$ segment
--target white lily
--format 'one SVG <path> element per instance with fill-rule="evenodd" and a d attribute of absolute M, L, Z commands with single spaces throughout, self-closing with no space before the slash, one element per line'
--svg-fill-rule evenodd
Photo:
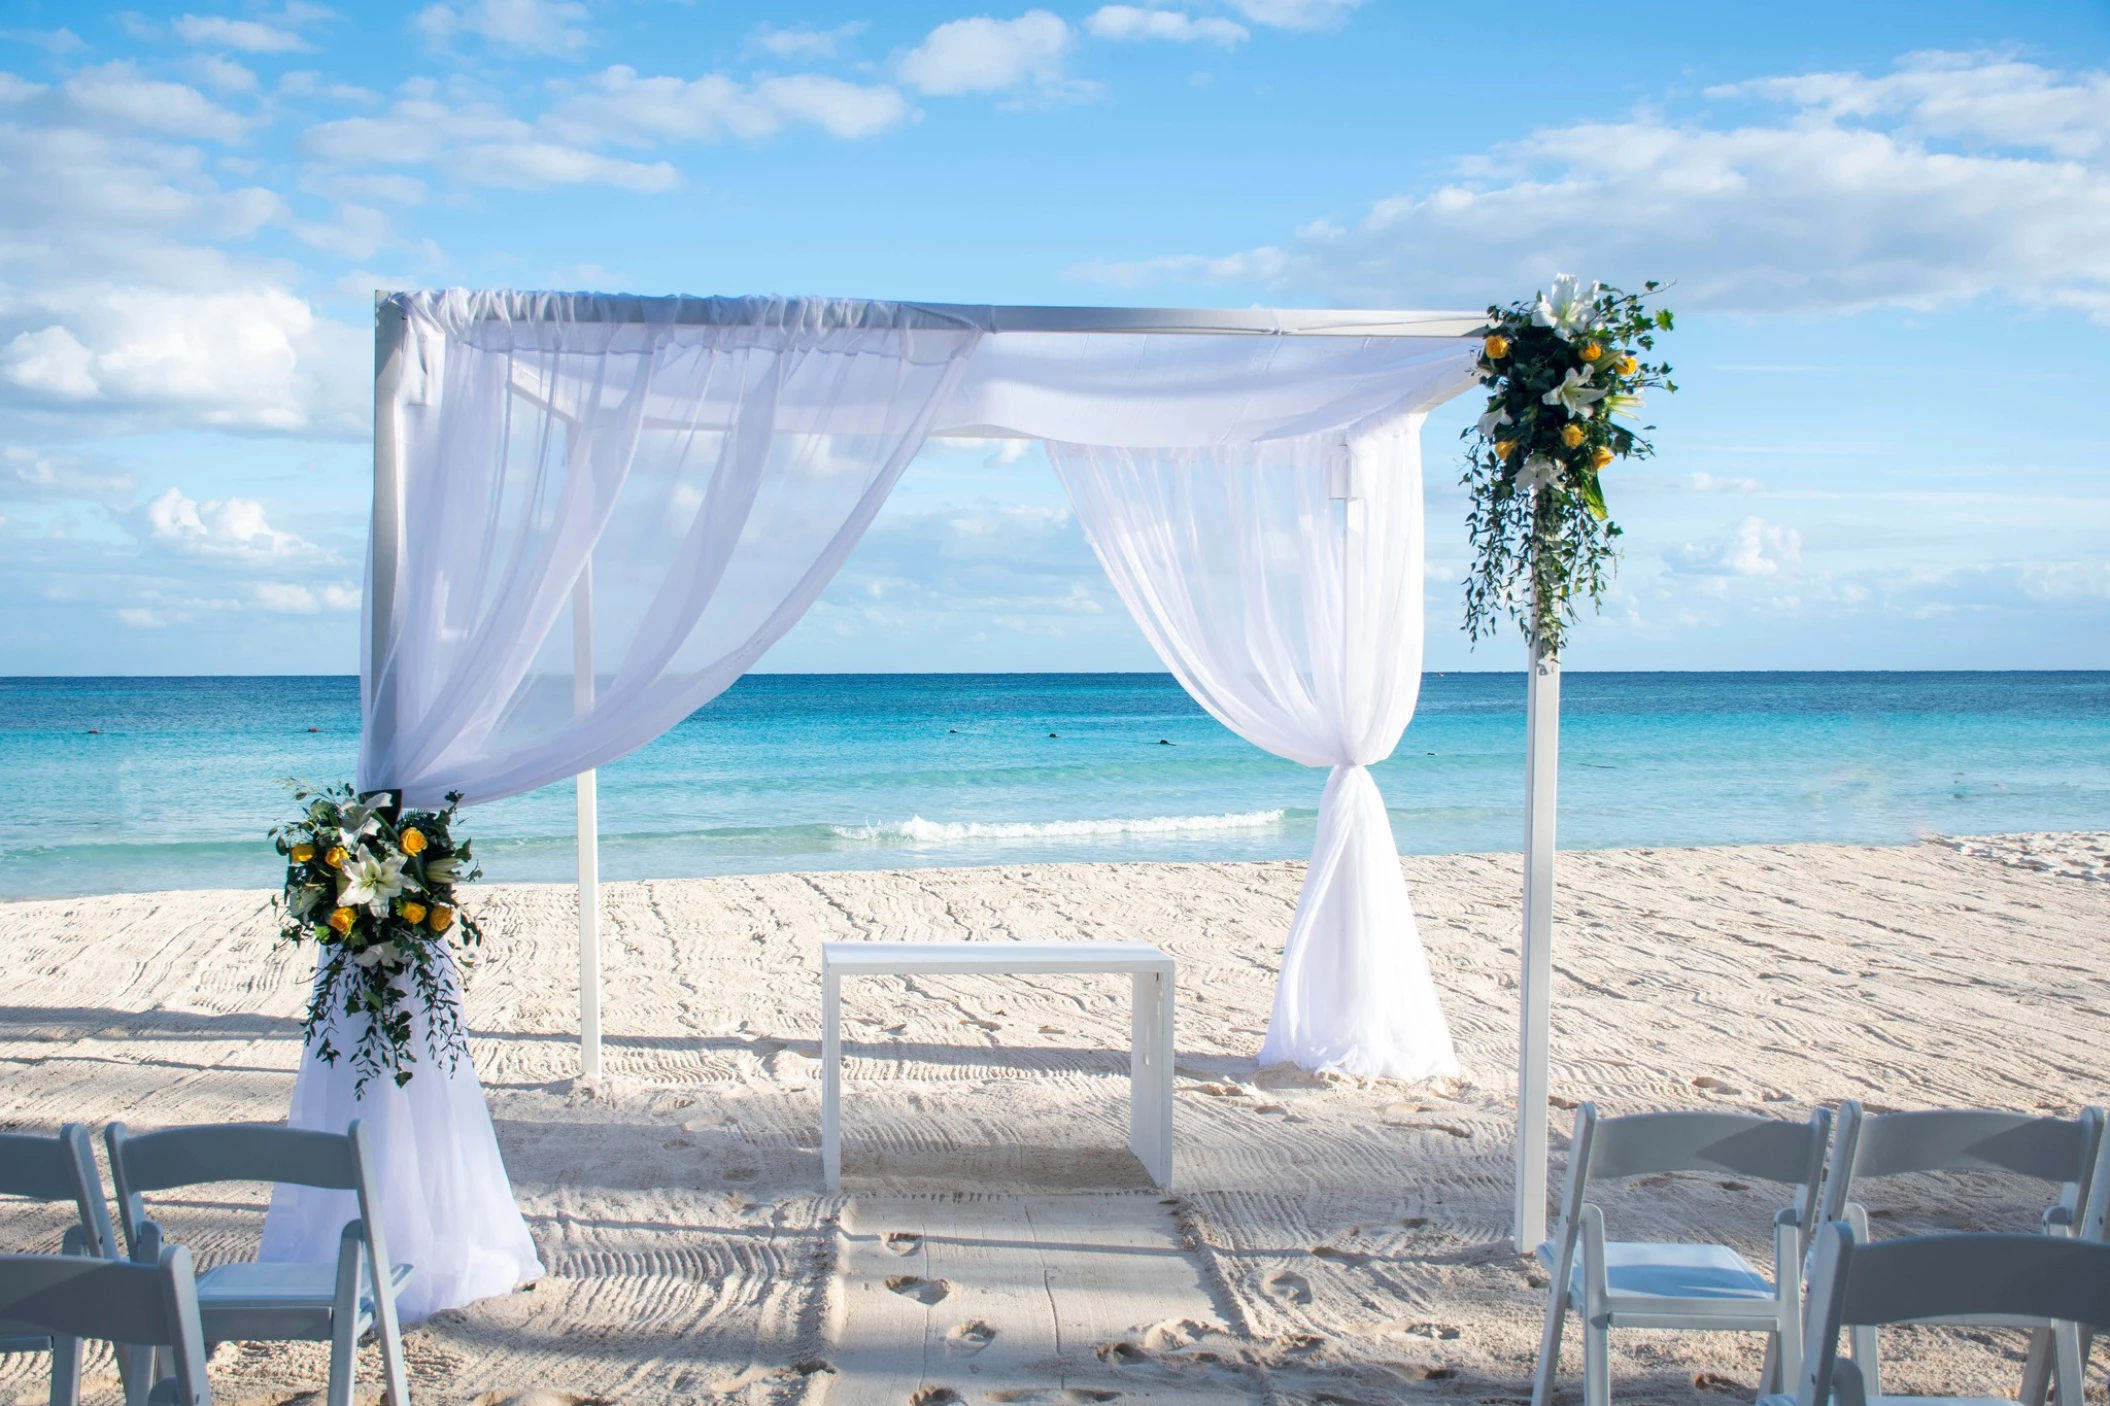
<path fill-rule="evenodd" d="M 1491 409 L 1480 418 L 1477 425 L 1478 432 L 1483 438 L 1494 439 L 1496 429 L 1513 423 L 1513 419 L 1505 408 L 1497 407 Z"/>
<path fill-rule="evenodd" d="M 1590 406 L 1607 395 L 1607 389 L 1591 385 L 1591 372 L 1570 367 L 1562 383 L 1542 396 L 1543 404 L 1562 407 L 1571 418 L 1579 419 L 1588 417 Z"/>
<path fill-rule="evenodd" d="M 428 881 L 434 884 L 451 884 L 459 878 L 461 867 L 461 860 L 456 856 L 426 860 L 424 864 L 424 872 Z"/>
<path fill-rule="evenodd" d="M 1605 397 L 1604 404 L 1611 414 L 1634 418 L 1638 416 L 1645 406 L 1645 397 L 1640 394 L 1615 393 Z"/>
<path fill-rule="evenodd" d="M 404 860 L 401 856 L 379 857 L 362 848 L 349 857 L 341 872 L 338 897 L 339 906 L 352 907 L 366 905 L 377 917 L 386 913 L 388 902 L 403 893 L 406 882 L 403 872 Z"/>
<path fill-rule="evenodd" d="M 1533 454 L 1528 457 L 1517 473 L 1515 484 L 1517 491 L 1535 493 L 1540 487 L 1551 487 L 1557 483 L 1562 471 L 1562 465 L 1552 457 L 1544 454 Z"/>
<path fill-rule="evenodd" d="M 1550 294 L 1539 296 L 1532 316 L 1535 325 L 1552 329 L 1562 340 L 1572 340 L 1575 334 L 1586 331 L 1595 324 L 1596 317 L 1595 302 L 1601 286 L 1593 281 L 1585 291 L 1576 275 L 1560 274 L 1553 281 Z"/>
<path fill-rule="evenodd" d="M 357 954 L 354 960 L 361 966 L 370 970 L 378 965 L 393 967 L 398 963 L 401 953 L 398 945 L 392 942 L 385 942 L 367 947 Z"/>

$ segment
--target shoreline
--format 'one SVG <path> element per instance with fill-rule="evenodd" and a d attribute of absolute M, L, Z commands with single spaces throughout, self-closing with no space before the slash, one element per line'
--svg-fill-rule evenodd
<path fill-rule="evenodd" d="M 571 885 L 482 885 L 477 906 L 497 930 L 465 996 L 472 1047 L 516 1193 L 550 1275 L 533 1289 L 441 1314 L 410 1333 L 415 1392 L 436 1399 L 504 1398 L 539 1387 L 568 1400 L 894 1401 L 941 1387 L 965 1401 L 1079 1400 L 1460 1399 L 1527 1394 L 1542 1301 L 1533 1265 L 1506 1247 L 1516 1021 L 1516 854 L 1403 859 L 1464 1073 L 1433 1084 L 1318 1077 L 1253 1064 L 1303 862 L 1067 864 L 762 875 L 604 885 L 605 1079 L 575 1078 L 576 940 Z M 1722 1108 L 1793 1117 L 1850 1095 L 1880 1107 L 2009 1106 L 2067 1115 L 2110 1098 L 2100 1052 L 2110 1041 L 2110 888 L 2046 870 L 2042 836 L 1982 856 L 1944 844 L 1563 851 L 1557 933 L 1552 1087 L 1557 1164 L 1570 1106 Z M 289 1095 L 309 954 L 275 946 L 267 890 L 206 890 L 0 903 L 10 997 L 0 1008 L 8 1126 L 274 1120 Z M 845 1193 L 823 1193 L 818 1171 L 818 942 L 956 936 L 1151 940 L 1180 961 L 1174 1193 L 1151 1192 L 1126 1147 L 1127 990 L 1108 978 L 862 980 L 846 992 Z M 1622 1237 L 1707 1238 L 1719 1232 L 1759 1259 L 1782 1189 L 1691 1177 L 1615 1192 L 1605 1206 Z M 1679 1406 L 1756 1385 L 1760 1339 L 1745 1334 L 1614 1334 L 1616 1393 Z M 1901 1230 L 2034 1227 L 2038 1191 L 1977 1176 L 1884 1189 L 1884 1223 Z M 2010 1344 L 1914 1334 L 1886 1376 L 1900 1390 L 2011 1391 Z M 322 1347 L 222 1347 L 213 1385 L 231 1401 L 280 1403 L 324 1380 Z M 262 1189 L 232 1186 L 165 1206 L 171 1233 L 208 1260 L 254 1246 Z M 1 1203 L 0 1234 L 27 1248 L 58 1238 L 51 1208 Z M 41 1392 L 37 1370 L 14 1358 L 0 1391 Z"/>

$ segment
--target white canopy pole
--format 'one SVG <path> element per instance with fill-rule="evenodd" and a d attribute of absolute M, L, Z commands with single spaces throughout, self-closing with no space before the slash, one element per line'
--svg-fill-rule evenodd
<path fill-rule="evenodd" d="M 578 869 L 579 981 L 581 1077 L 597 1079 L 602 1073 L 601 1032 L 601 971 L 599 929 L 597 802 L 597 772 L 591 768 L 575 775 Z M 581 574 L 573 592 L 574 707 L 577 714 L 591 710 L 594 694 L 591 560 Z"/>
<path fill-rule="evenodd" d="M 1548 1160 L 1547 1122 L 1550 1038 L 1550 1002 L 1559 715 L 1559 661 L 1546 653 L 1534 635 L 1528 671 L 1519 1057 L 1515 1174 L 1514 1243 L 1519 1252 L 1530 1253 L 1545 1239 Z"/>

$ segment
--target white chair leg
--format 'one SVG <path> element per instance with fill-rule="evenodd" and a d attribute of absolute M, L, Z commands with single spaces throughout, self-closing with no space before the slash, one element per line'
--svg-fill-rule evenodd
<path fill-rule="evenodd" d="M 2078 1330 L 2073 1322 L 2055 1322 L 2051 1330 L 2055 1351 L 2056 1369 L 2053 1387 L 2055 1406 L 2083 1406 L 2083 1373 Z"/>
<path fill-rule="evenodd" d="M 2026 1356 L 2023 1381 L 2018 1398 L 2018 1406 L 2046 1406 L 2053 1372 L 2054 1352 L 2051 1332 L 2043 1327 L 2031 1330 L 2029 1347 Z"/>
<path fill-rule="evenodd" d="M 1609 1378 L 1610 1374 L 1608 1325 L 1602 1316 L 1584 1318 L 1584 1406 L 1610 1406 Z"/>
<path fill-rule="evenodd" d="M 327 1406 L 352 1406 L 359 1324 L 358 1305 L 364 1255 L 363 1233 L 359 1221 L 346 1224 L 341 1236 L 332 1313 L 331 1356 L 326 1400 Z"/>
<path fill-rule="evenodd" d="M 1554 1284 L 1549 1286 L 1547 1306 L 1533 1389 L 1532 1406 L 1552 1406 L 1559 1368 L 1559 1356 L 1566 1314 L 1569 1306 L 1566 1285 Z"/>

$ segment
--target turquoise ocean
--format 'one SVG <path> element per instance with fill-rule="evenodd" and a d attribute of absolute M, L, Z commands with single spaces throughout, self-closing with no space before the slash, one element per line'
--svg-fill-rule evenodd
<path fill-rule="evenodd" d="M 1324 773 L 1270 757 L 1208 719 L 1166 674 L 772 675 L 751 675 L 663 737 L 601 772 L 602 873 L 608 880 L 791 870 L 1094 861 L 1297 858 L 1308 853 Z M 1566 848 L 1789 842 L 1910 843 L 1923 834 L 2110 827 L 2110 673 L 1575 673 L 1564 678 L 1559 841 Z M 356 679 L 339 677 L 0 678 L 0 897 L 277 885 L 282 870 L 264 834 L 291 806 L 278 778 L 349 779 L 359 725 Z M 1427 675 L 1417 713 L 1395 756 L 1374 769 L 1404 853 L 1516 850 L 1521 839 L 1524 679 L 1520 672 Z M 567 783 L 464 812 L 489 881 L 566 881 L 575 876 L 572 787 Z"/>

